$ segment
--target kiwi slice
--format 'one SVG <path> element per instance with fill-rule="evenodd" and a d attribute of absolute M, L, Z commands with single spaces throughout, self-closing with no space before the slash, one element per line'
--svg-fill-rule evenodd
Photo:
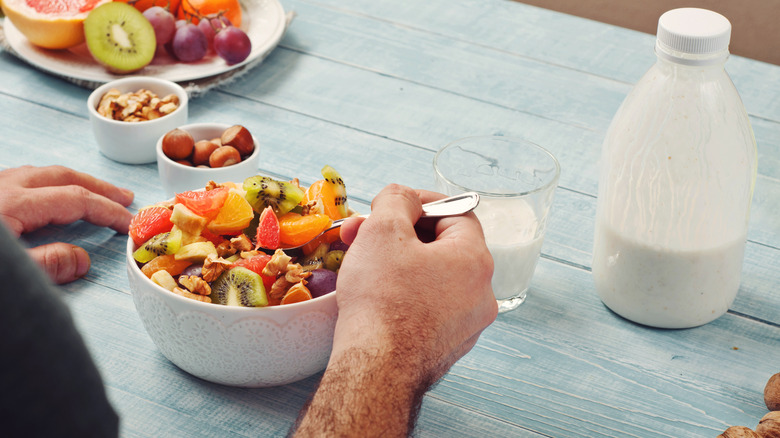
<path fill-rule="evenodd" d="M 268 305 L 268 300 L 261 276 L 260 275 L 244 267 L 235 267 L 223 273 L 211 284 L 212 292 L 210 296 L 213 303 L 221 304 L 231 306 L 254 307 L 263 307 Z"/>
<path fill-rule="evenodd" d="M 346 189 L 344 182 L 341 176 L 333 167 L 327 165 L 320 171 L 325 180 L 333 186 L 335 197 L 335 203 L 339 213 L 343 217 L 348 217 L 348 209 Z"/>
<path fill-rule="evenodd" d="M 94 58 L 109 70 L 116 73 L 129 73 L 139 70 L 149 64 L 153 59 L 156 49 L 156 39 L 155 32 L 149 21 L 134 6 L 120 2 L 109 2 L 97 7 L 90 12 L 83 24 L 85 37 L 88 49 Z"/>
<path fill-rule="evenodd" d="M 336 272 L 338 272 L 345 254 L 344 251 L 338 250 L 332 250 L 328 251 L 323 259 L 323 268 Z"/>
<path fill-rule="evenodd" d="M 175 228 L 168 232 L 160 233 L 151 238 L 137 249 L 133 254 L 134 259 L 140 263 L 146 263 L 158 256 L 168 254 L 174 254 L 182 247 L 182 234 L 181 230 Z"/>
<path fill-rule="evenodd" d="M 321 243 L 314 251 L 309 254 L 304 256 L 297 262 L 302 265 L 302 268 L 306 271 L 311 271 L 323 268 L 324 259 L 329 250 L 329 243 Z"/>
<path fill-rule="evenodd" d="M 288 182 L 275 180 L 269 177 L 263 176 L 254 176 L 246 179 L 243 183 L 243 188 L 246 192 L 245 198 L 252 206 L 256 212 L 261 213 L 266 207 L 270 206 L 279 215 L 285 214 L 297 206 L 303 198 L 304 194 L 303 190 L 294 184 Z"/>

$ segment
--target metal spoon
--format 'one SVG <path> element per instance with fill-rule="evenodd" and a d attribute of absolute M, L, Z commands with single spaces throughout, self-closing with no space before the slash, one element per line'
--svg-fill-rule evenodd
<path fill-rule="evenodd" d="M 444 217 L 461 215 L 473 210 L 479 203 L 479 195 L 474 192 L 469 192 L 457 195 L 430 202 L 422 205 L 422 212 L 421 217 Z M 323 230 L 314 240 L 324 233 L 341 226 L 347 218 L 334 220 L 330 226 Z M 289 251 L 293 251 L 302 248 L 306 243 L 298 246 L 281 248 L 290 255 Z M 365 214 L 351 217 L 360 217 L 367 218 L 369 214 Z"/>

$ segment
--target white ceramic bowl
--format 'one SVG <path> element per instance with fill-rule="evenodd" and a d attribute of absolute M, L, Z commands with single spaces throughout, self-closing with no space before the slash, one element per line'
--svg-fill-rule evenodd
<path fill-rule="evenodd" d="M 177 295 L 158 286 L 143 274 L 132 257 L 135 245 L 131 237 L 127 239 L 127 272 L 134 303 L 144 327 L 159 350 L 172 362 L 184 371 L 208 381 L 231 386 L 262 387 L 282 385 L 303 379 L 323 370 L 329 359 L 338 311 L 335 292 L 304 302 L 264 308 L 241 308 L 201 302 Z"/>
<path fill-rule="evenodd" d="M 188 117 L 188 97 L 186 91 L 179 85 L 174 82 L 152 77 L 135 76 L 123 78 L 109 82 L 100 86 L 91 93 L 87 101 L 88 110 L 95 138 L 100 151 L 110 159 L 127 164 L 137 164 L 152 163 L 156 161 L 155 145 L 160 136 L 169 131 L 187 123 Z M 161 98 L 172 93 L 179 97 L 179 106 L 175 111 L 157 119 L 140 122 L 127 122 L 114 120 L 100 115 L 97 111 L 98 105 L 103 95 L 112 88 L 117 88 L 121 93 L 135 92 L 141 89 L 148 89 Z"/>
<path fill-rule="evenodd" d="M 247 178 L 258 174 L 260 161 L 260 147 L 257 139 L 253 134 L 254 150 L 252 154 L 245 158 L 239 163 L 220 168 L 200 168 L 180 164 L 172 160 L 162 152 L 162 143 L 163 134 L 157 139 L 156 152 L 159 175 L 167 197 L 173 198 L 175 194 L 190 190 L 203 189 L 209 181 L 221 182 L 234 181 L 240 184 Z M 190 133 L 196 142 L 200 140 L 207 140 L 219 137 L 223 131 L 231 126 L 227 124 L 213 123 L 201 123 L 177 127 Z"/>

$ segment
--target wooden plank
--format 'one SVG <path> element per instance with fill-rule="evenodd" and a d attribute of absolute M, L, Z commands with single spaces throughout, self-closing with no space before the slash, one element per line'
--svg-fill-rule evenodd
<path fill-rule="evenodd" d="M 584 19 L 508 0 L 466 1 L 448 1 L 445 9 L 435 2 L 419 3 L 411 0 L 391 2 L 367 2 L 359 0 L 284 0 L 286 10 L 304 10 L 310 4 L 361 17 L 367 20 L 392 23 L 396 26 L 437 34 L 456 42 L 465 41 L 491 49 L 501 50 L 565 68 L 594 74 L 629 84 L 634 84 L 655 61 L 653 49 L 655 36 L 648 34 Z M 780 121 L 780 91 L 762 86 L 767 83 L 777 83 L 780 79 L 780 72 L 776 66 L 733 55 L 726 65 L 751 115 Z M 291 34 L 295 29 L 294 25 L 290 28 Z M 415 45 L 413 40 L 407 44 Z"/>

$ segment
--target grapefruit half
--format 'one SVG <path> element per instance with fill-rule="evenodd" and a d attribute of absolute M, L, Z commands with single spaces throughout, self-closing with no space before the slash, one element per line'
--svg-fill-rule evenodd
<path fill-rule="evenodd" d="M 49 49 L 65 49 L 75 46 L 84 42 L 83 22 L 91 10 L 104 3 L 112 2 L 109 0 L 2 0 L 2 9 L 5 15 L 20 32 L 34 45 Z"/>

